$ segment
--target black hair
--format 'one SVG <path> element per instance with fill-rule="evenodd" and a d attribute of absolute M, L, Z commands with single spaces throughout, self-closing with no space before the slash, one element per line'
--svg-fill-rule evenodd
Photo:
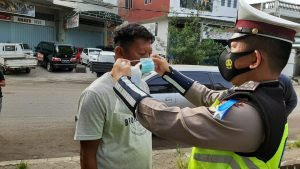
<path fill-rule="evenodd" d="M 123 47 L 124 49 L 128 49 L 128 48 L 136 39 L 140 38 L 151 42 L 151 44 L 154 42 L 155 38 L 152 33 L 149 32 L 144 26 L 137 24 L 127 24 L 129 25 L 121 26 L 121 27 L 116 29 L 114 33 L 114 45 Z"/>
<path fill-rule="evenodd" d="M 285 41 L 267 37 L 259 36 L 248 36 L 246 39 L 247 44 L 250 49 L 255 49 L 263 51 L 267 53 L 268 57 L 269 64 L 271 69 L 279 73 L 282 71 L 287 64 L 291 51 L 292 47 L 292 43 L 287 42 Z"/>

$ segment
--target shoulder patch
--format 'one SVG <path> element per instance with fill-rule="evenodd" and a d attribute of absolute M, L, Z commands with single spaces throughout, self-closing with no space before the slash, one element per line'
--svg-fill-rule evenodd
<path fill-rule="evenodd" d="M 218 106 L 217 107 L 216 111 L 214 115 L 215 120 L 216 119 L 223 120 L 227 114 L 228 112 L 231 108 L 233 106 L 237 103 L 238 103 L 238 100 L 231 99 Z"/>
<path fill-rule="evenodd" d="M 249 81 L 245 83 L 240 86 L 235 88 L 234 90 L 237 91 L 255 91 L 260 84 L 261 83 L 253 81 Z"/>

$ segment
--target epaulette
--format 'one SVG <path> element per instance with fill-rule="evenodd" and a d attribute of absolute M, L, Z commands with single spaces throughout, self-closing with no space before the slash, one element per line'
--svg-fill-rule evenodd
<path fill-rule="evenodd" d="M 239 87 L 235 87 L 234 90 L 237 91 L 255 91 L 260 84 L 261 83 L 253 81 L 249 81 L 247 82 L 246 82 L 240 86 Z"/>

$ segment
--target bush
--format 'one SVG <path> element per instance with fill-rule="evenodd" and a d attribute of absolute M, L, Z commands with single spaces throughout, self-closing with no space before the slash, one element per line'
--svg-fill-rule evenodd
<path fill-rule="evenodd" d="M 202 64 L 209 65 L 217 65 L 217 61 L 218 57 L 221 53 L 224 47 L 220 44 L 210 39 L 204 40 L 200 42 L 201 27 L 199 23 L 197 18 L 190 18 L 185 21 L 182 28 L 178 27 L 177 24 L 179 22 L 176 18 L 172 20 L 171 19 L 171 23 L 169 27 L 169 44 L 168 53 L 173 60 L 175 64 L 185 64 L 198 65 Z"/>

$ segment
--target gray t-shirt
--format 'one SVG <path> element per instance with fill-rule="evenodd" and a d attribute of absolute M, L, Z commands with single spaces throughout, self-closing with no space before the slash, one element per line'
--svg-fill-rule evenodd
<path fill-rule="evenodd" d="M 77 140 L 96 140 L 101 139 L 101 143 L 98 149 L 97 155 L 98 169 L 148 169 L 152 168 L 152 142 L 151 133 L 147 130 L 134 118 L 132 113 L 115 94 L 113 87 L 115 83 L 110 73 L 107 73 L 95 81 L 86 89 L 85 89 L 80 98 L 77 117 L 76 129 L 74 139 Z M 140 87 L 148 92 L 149 90 L 146 83 L 142 82 Z"/>

